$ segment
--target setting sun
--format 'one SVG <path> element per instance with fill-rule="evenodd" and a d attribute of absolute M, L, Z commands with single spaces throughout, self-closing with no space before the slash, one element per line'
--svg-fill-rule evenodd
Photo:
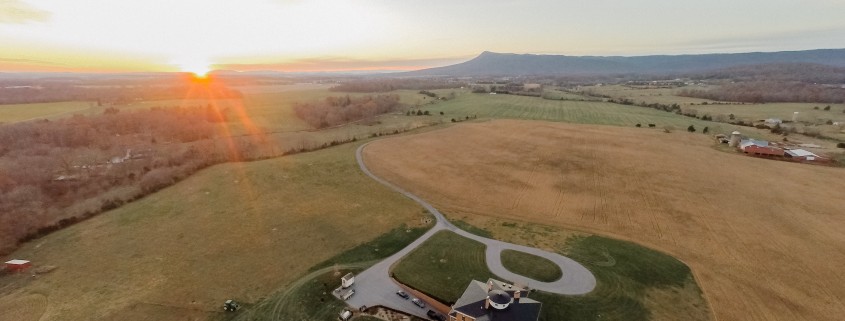
<path fill-rule="evenodd" d="M 211 70 L 210 65 L 208 62 L 200 60 L 195 60 L 191 61 L 182 62 L 178 63 L 178 66 L 182 71 L 191 73 L 199 78 L 203 78 L 207 77 L 208 72 Z"/>

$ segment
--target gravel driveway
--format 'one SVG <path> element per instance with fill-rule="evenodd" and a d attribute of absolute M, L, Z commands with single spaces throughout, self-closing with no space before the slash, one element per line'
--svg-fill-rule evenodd
<path fill-rule="evenodd" d="M 458 228 L 451 223 L 434 207 L 417 196 L 373 174 L 364 164 L 362 153 L 367 144 L 363 144 L 356 151 L 356 159 L 361 170 L 371 178 L 417 202 L 434 215 L 436 222 L 433 228 L 403 249 L 366 270 L 356 276 L 354 287 L 356 294 L 347 300 L 347 304 L 356 309 L 361 306 L 382 306 L 392 309 L 405 312 L 427 319 L 426 314 L 428 308 L 420 308 L 413 304 L 410 299 L 403 299 L 394 293 L 402 289 L 389 278 L 389 270 L 391 266 L 420 245 L 437 232 L 447 230 L 482 243 L 486 245 L 486 262 L 492 273 L 504 280 L 526 285 L 530 288 L 552 293 L 568 295 L 578 295 L 588 293 L 594 289 L 596 284 L 595 277 L 584 266 L 565 256 L 530 247 L 508 243 L 475 235 Z M 542 282 L 508 271 L 501 263 L 501 252 L 508 249 L 524 252 L 545 258 L 559 265 L 563 273 L 563 278 L 553 282 Z"/>

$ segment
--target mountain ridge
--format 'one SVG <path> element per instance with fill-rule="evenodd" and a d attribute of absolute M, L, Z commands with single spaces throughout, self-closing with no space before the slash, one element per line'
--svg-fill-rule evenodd
<path fill-rule="evenodd" d="M 457 64 L 414 71 L 403 73 L 409 76 L 511 76 L 534 75 L 589 75 L 642 73 L 647 74 L 698 72 L 731 67 L 772 63 L 810 63 L 826 65 L 834 67 L 845 67 L 845 49 L 815 49 L 814 50 L 765 52 L 698 54 L 633 56 L 578 56 L 502 53 L 485 51 L 469 61 Z"/>

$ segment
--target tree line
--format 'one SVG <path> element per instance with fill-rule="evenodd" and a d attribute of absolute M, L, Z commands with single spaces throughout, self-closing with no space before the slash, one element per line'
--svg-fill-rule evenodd
<path fill-rule="evenodd" d="M 761 81 L 726 84 L 710 90 L 694 89 L 683 89 L 679 91 L 678 95 L 682 96 L 699 98 L 722 101 L 745 102 L 751 103 L 784 102 L 825 103 L 845 103 L 845 88 L 813 84 L 793 82 Z"/>
<path fill-rule="evenodd" d="M 789 82 L 794 81 L 806 83 L 841 84 L 845 83 L 845 68 L 837 67 L 827 65 L 808 63 L 772 63 L 768 64 L 759 64 L 739 66 L 701 72 L 684 76 L 696 79 L 701 79 L 705 80 L 712 79 L 731 80 L 739 82 L 758 81 L 766 81 Z"/>
<path fill-rule="evenodd" d="M 465 86 L 466 83 L 447 80 L 424 78 L 412 78 L 406 79 L 391 78 L 387 79 L 379 79 L 353 80 L 342 83 L 330 89 L 331 91 L 368 93 L 379 92 L 387 92 L 400 89 L 417 90 L 423 90 L 446 89 L 459 88 Z"/>
<path fill-rule="evenodd" d="M 211 106 L 155 108 L 130 112 L 109 108 L 102 115 L 90 116 L 75 115 L 69 118 L 53 121 L 44 120 L 0 125 L 0 256 L 9 253 L 21 242 L 32 239 L 119 206 L 170 185 L 205 167 L 224 162 L 260 159 L 325 147 L 303 143 L 288 150 L 282 150 L 262 135 L 235 137 L 224 136 L 216 122 L 223 121 L 227 112 Z"/>
<path fill-rule="evenodd" d="M 390 95 L 364 96 L 359 98 L 352 98 L 348 96 L 331 96 L 317 102 L 309 103 L 299 103 L 294 106 L 294 110 L 297 116 L 315 128 L 324 128 L 337 126 L 343 124 L 368 118 L 393 111 L 398 110 L 401 106 L 399 102 L 400 98 L 398 95 L 392 94 Z"/>
<path fill-rule="evenodd" d="M 12 86 L 0 87 L 0 104 L 15 104 L 72 101 L 89 101 L 101 104 L 124 104 L 139 100 L 156 100 L 194 98 L 242 98 L 241 92 L 221 85 L 209 86 L 203 86 L 202 90 L 197 90 L 196 86 L 185 84 L 181 85 L 159 86 L 79 86 L 67 83 L 48 83 L 39 85 L 25 86 Z"/>

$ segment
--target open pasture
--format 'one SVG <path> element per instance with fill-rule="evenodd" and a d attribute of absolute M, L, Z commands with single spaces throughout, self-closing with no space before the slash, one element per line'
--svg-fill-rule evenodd
<path fill-rule="evenodd" d="M 680 133 L 666 133 L 645 129 L 579 125 L 532 121 L 498 120 L 463 124 L 418 135 L 391 138 L 373 143 L 364 151 L 370 170 L 429 201 L 452 217 L 483 226 L 485 220 L 500 219 L 540 223 L 625 239 L 671 254 L 690 266 L 717 320 L 839 320 L 845 312 L 845 279 L 840 268 L 845 262 L 845 226 L 842 169 L 771 161 L 716 151 L 707 135 Z M 669 293 L 653 293 L 659 297 Z"/>
<path fill-rule="evenodd" d="M 799 112 L 795 120 L 805 122 L 820 124 L 817 128 L 824 135 L 845 141 L 845 132 L 841 126 L 823 125 L 828 121 L 845 123 L 845 104 L 803 103 L 770 103 L 756 104 L 726 103 L 697 98 L 678 96 L 678 92 L 687 87 L 671 88 L 659 88 L 647 89 L 635 88 L 620 85 L 592 86 L 584 89 L 612 97 L 629 99 L 636 103 L 644 102 L 648 103 L 673 104 L 677 103 L 685 109 L 695 109 L 700 116 L 705 114 L 713 116 L 734 114 L 737 119 L 755 122 L 771 118 L 776 118 L 786 121 L 793 121 L 793 112 Z M 688 88 L 697 89 L 701 86 L 692 86 Z M 829 111 L 823 109 L 830 105 Z M 722 126 L 730 127 L 729 123 Z"/>
<path fill-rule="evenodd" d="M 466 116 L 482 118 L 498 118 L 544 120 L 548 121 L 606 125 L 628 126 L 632 127 L 639 123 L 645 127 L 649 124 L 655 124 L 659 129 L 669 125 L 678 130 L 685 130 L 689 125 L 693 125 L 700 130 L 707 126 L 711 132 L 724 131 L 736 127 L 729 124 L 705 121 L 647 108 L 603 102 L 587 101 L 549 100 L 536 97 L 509 95 L 472 94 L 467 93 L 459 96 L 455 99 L 436 104 L 424 109 L 436 114 L 443 111 L 447 120 L 452 118 L 461 119 Z"/>
<path fill-rule="evenodd" d="M 360 173 L 354 158 L 355 143 L 323 150 L 257 162 L 221 164 L 205 169 L 166 189 L 23 245 L 13 256 L 31 260 L 37 266 L 54 265 L 55 271 L 32 278 L 0 277 L 0 320 L 32 321 L 39 320 L 188 320 L 219 315 L 224 299 L 233 298 L 246 303 L 255 303 L 304 275 L 315 265 L 400 227 L 412 228 L 426 225 L 421 208 L 408 199 L 394 193 Z M 25 312 L 33 318 L 23 319 L 21 314 L 6 314 L 7 311 L 24 311 L 24 307 L 9 307 L 5 302 L 27 302 Z M 373 260 L 365 255 L 356 255 L 365 260 Z"/>

